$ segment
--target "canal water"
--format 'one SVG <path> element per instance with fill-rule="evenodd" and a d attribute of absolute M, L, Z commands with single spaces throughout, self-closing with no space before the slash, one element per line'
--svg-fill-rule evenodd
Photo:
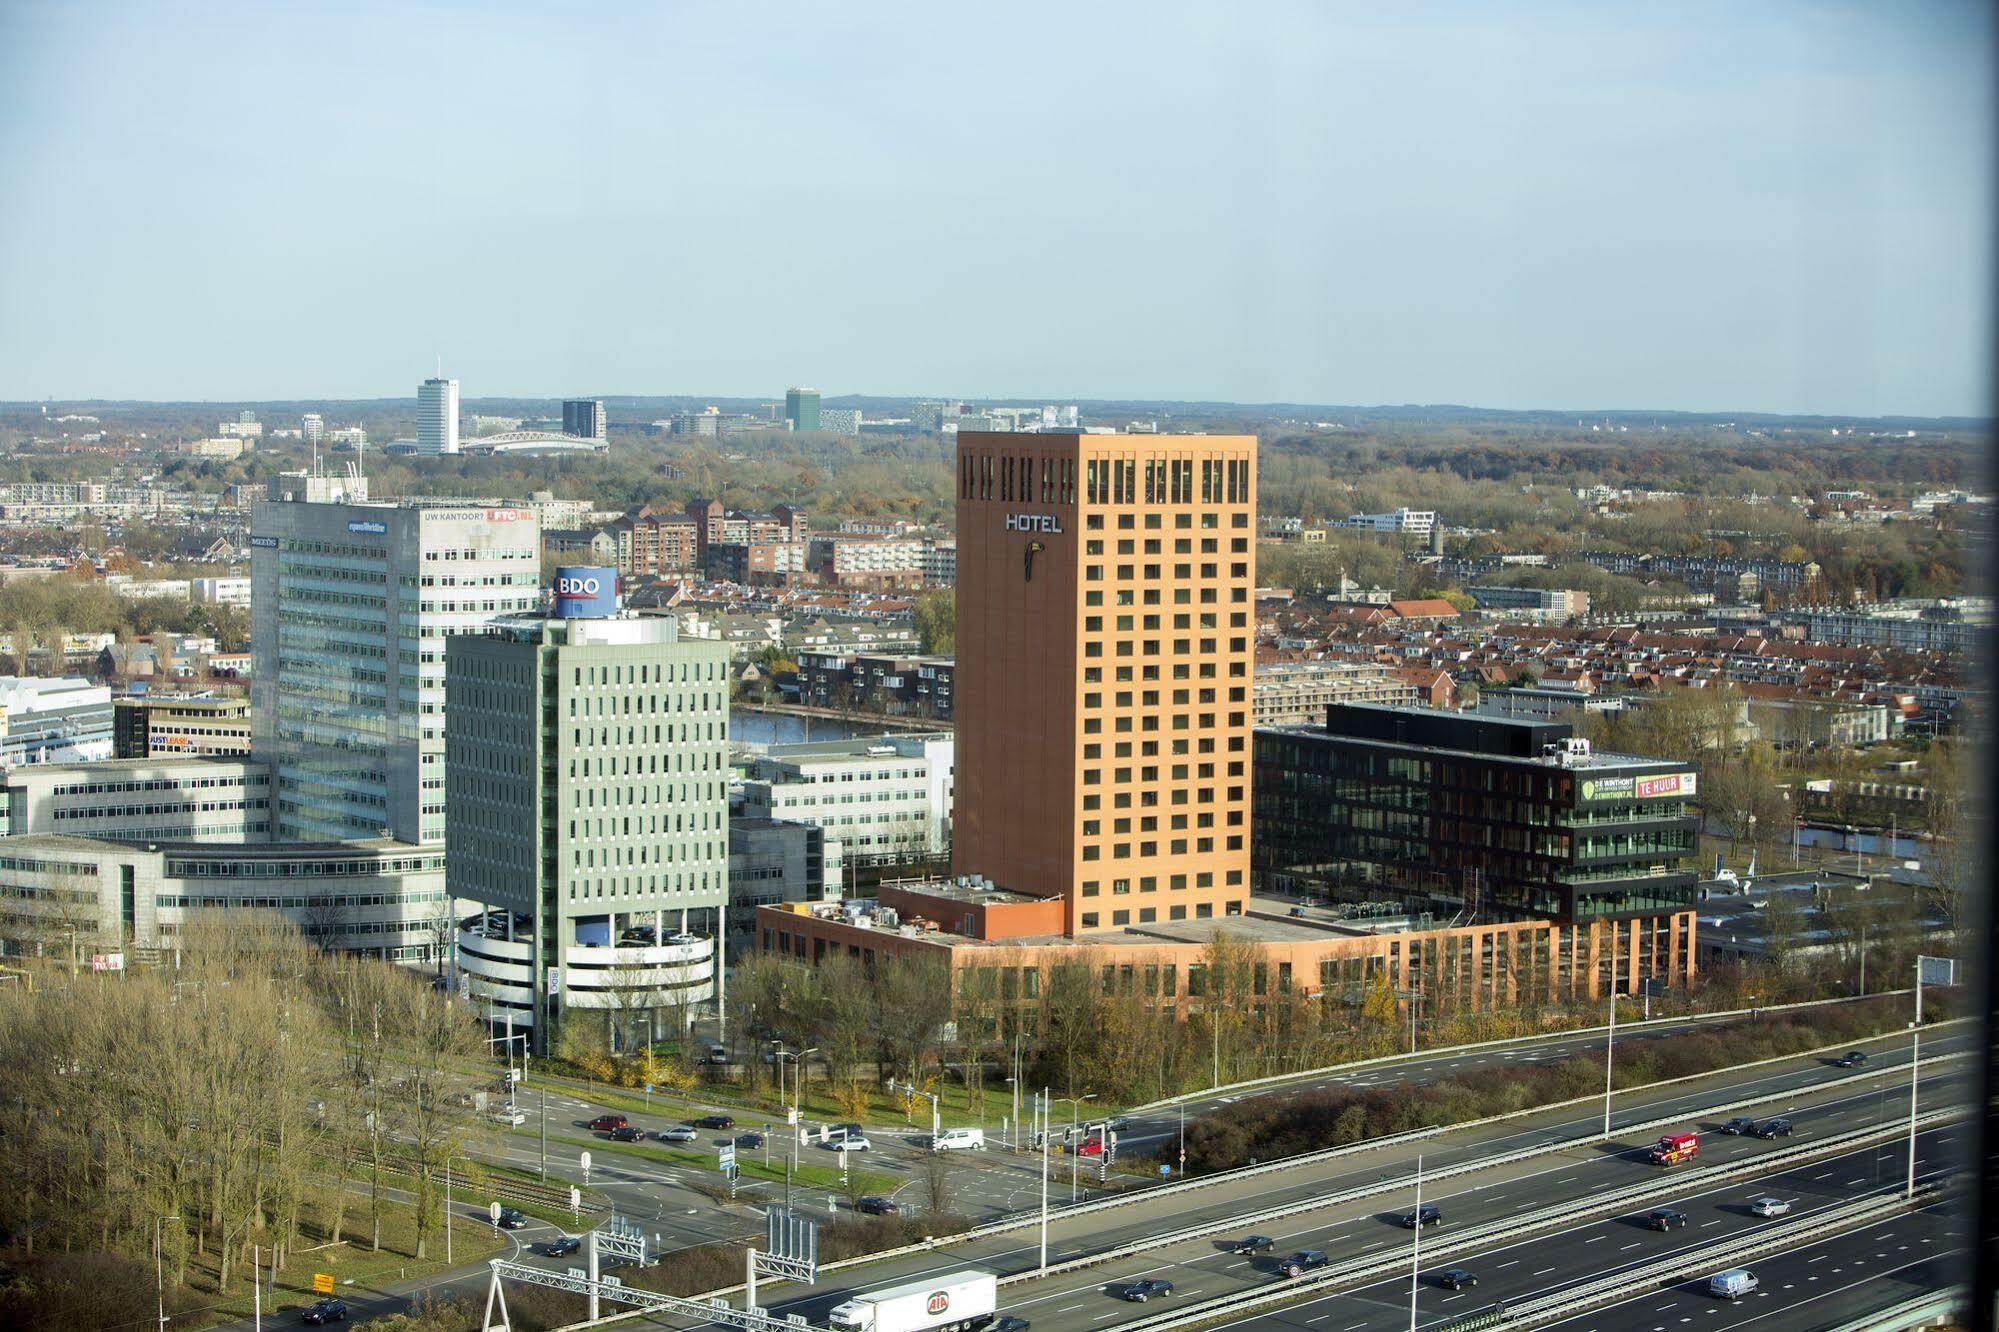
<path fill-rule="evenodd" d="M 733 743 L 759 746 L 833 740 L 880 732 L 878 727 L 831 718 L 812 717 L 747 709 L 731 709 L 728 733 Z"/>

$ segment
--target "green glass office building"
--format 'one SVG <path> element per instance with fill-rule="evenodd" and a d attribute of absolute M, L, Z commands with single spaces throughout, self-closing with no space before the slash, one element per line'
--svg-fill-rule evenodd
<path fill-rule="evenodd" d="M 1252 867 L 1265 891 L 1300 890 L 1344 901 L 1399 901 L 1405 908 L 1489 922 L 1540 919 L 1570 922 L 1644 916 L 1685 909 L 1694 901 L 1695 875 L 1687 865 L 1697 849 L 1696 776 L 1687 762 L 1595 752 L 1565 724 L 1462 715 L 1425 708 L 1353 704 L 1329 706 L 1326 725 L 1258 728 L 1254 740 Z"/>

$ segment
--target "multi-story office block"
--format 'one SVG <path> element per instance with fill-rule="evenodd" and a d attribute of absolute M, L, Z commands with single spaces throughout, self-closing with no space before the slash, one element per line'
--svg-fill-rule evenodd
<path fill-rule="evenodd" d="M 565 400 L 562 405 L 562 432 L 567 435 L 590 439 L 602 440 L 607 438 L 607 418 L 603 402 L 598 400 Z"/>
<path fill-rule="evenodd" d="M 484 905 L 459 931 L 459 962 L 490 1020 L 528 1029 L 541 1049 L 570 1010 L 587 1010 L 622 1043 L 656 1010 L 683 1014 L 717 994 L 719 916 L 727 900 L 729 849 L 727 792 L 728 650 L 724 644 L 679 640 L 671 618 L 591 618 L 586 607 L 562 597 L 564 581 L 597 580 L 602 608 L 615 573 L 609 569 L 560 571 L 557 608 L 574 612 L 569 618 L 521 617 L 493 623 L 484 634 L 455 637 L 448 647 L 449 884 L 452 896 Z"/>
<path fill-rule="evenodd" d="M 417 452 L 428 455 L 459 453 L 459 382 L 455 379 L 432 378 L 424 381 L 419 388 Z"/>
<path fill-rule="evenodd" d="M 732 933 L 752 929 L 757 908 L 788 902 L 818 902 L 838 900 L 843 879 L 839 843 L 814 824 L 744 816 L 730 818 L 728 921 Z"/>
<path fill-rule="evenodd" d="M 247 698 L 158 694 L 114 700 L 114 754 L 119 759 L 164 756 L 248 755 L 253 748 L 253 731 Z"/>
<path fill-rule="evenodd" d="M 0 829 L 13 838 L 43 833 L 134 841 L 267 841 L 270 833 L 270 778 L 267 766 L 241 757 L 134 758 L 85 763 L 46 764 L 14 769 L 0 777 L 0 808 L 6 815 Z"/>
<path fill-rule="evenodd" d="M 1345 704 L 1329 707 L 1325 725 L 1273 727 L 1256 731 L 1256 867 L 1269 886 L 1359 897 L 1398 893 L 1413 906 L 1498 921 L 1542 919 L 1570 922 L 1671 914 L 1691 906 L 1696 878 L 1686 863 L 1696 850 L 1699 819 L 1692 806 L 1697 777 L 1686 762 L 1593 751 L 1565 724 L 1445 713 L 1430 709 Z"/>
<path fill-rule="evenodd" d="M 959 753 L 953 867 L 1029 896 L 1062 899 L 1068 933 L 1239 914 L 1247 901 L 1256 448 L 1254 437 L 986 433 L 959 430 L 956 728 Z"/>
<path fill-rule="evenodd" d="M 785 419 L 794 431 L 821 429 L 821 397 L 818 390 L 811 388 L 792 388 L 787 390 L 785 398 Z"/>
<path fill-rule="evenodd" d="M 282 843 L 142 842 L 38 833 L 8 841 L 0 862 L 0 954 L 76 959 L 83 969 L 125 964 L 128 957 L 170 966 L 178 936 L 196 912 L 278 912 L 320 947 L 407 963 L 445 964 L 450 935 L 442 850 L 391 842 Z"/>
<path fill-rule="evenodd" d="M 478 631 L 499 616 L 528 612 L 539 606 L 539 529 L 532 510 L 381 502 L 331 503 L 268 501 L 255 506 L 251 525 L 254 753 L 272 765 L 276 784 L 276 835 L 287 840 L 330 840 L 389 837 L 406 842 L 439 842 L 445 826 L 445 648 L 450 636 Z"/>
<path fill-rule="evenodd" d="M 927 860 L 942 856 L 950 848 L 953 793 L 953 738 L 949 732 L 858 737 L 853 739 L 772 746 L 749 760 L 742 788 L 744 816 L 815 824 L 824 830 L 838 864 Z"/>

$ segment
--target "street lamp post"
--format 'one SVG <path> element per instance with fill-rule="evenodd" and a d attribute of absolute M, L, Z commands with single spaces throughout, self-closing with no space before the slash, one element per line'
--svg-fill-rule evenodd
<path fill-rule="evenodd" d="M 1037 1131 L 1040 1139 L 1040 1187 L 1039 1266 L 1041 1274 L 1046 1275 L 1048 1252 L 1048 1151 L 1049 1147 L 1048 1114 L 1048 1088 L 1044 1086 L 1043 1091 L 1035 1101 Z"/>
<path fill-rule="evenodd" d="M 1919 954 L 1916 960 L 1914 1019 L 1910 1025 L 1912 1039 L 1911 1050 L 1911 1075 L 1906 1196 L 1912 1199 L 1915 1191 L 1916 1151 L 1920 1054 L 1920 1031 L 1925 962 L 1941 963 L 1949 969 L 1941 983 L 1949 984 L 1954 981 L 1954 966 L 1949 959 L 1929 958 Z"/>
<path fill-rule="evenodd" d="M 181 1219 L 178 1213 L 164 1216 L 156 1217 L 155 1234 L 156 1269 L 156 1285 L 158 1328 L 164 1332 L 167 1320 L 164 1310 L 163 1251 L 161 1236 L 161 1228 L 164 1221 Z"/>
<path fill-rule="evenodd" d="M 773 1041 L 772 1045 L 776 1047 L 780 1077 L 779 1097 L 781 1106 L 784 1099 L 783 1063 L 788 1059 L 793 1062 L 793 1095 L 788 1116 L 792 1130 L 791 1150 L 786 1159 L 786 1183 L 785 1206 L 790 1207 L 792 1178 L 797 1162 L 801 1129 L 800 1091 L 805 1059 L 817 1051 L 817 1046 L 794 1052 L 786 1050 L 781 1041 Z"/>
<path fill-rule="evenodd" d="M 1416 1164 L 1414 1225 L 1412 1235 L 1412 1266 L 1410 1296 L 1410 1332 L 1417 1332 L 1417 1304 L 1420 1281 L 1420 1238 L 1423 1225 L 1422 1200 L 1423 1157 L 1419 1153 Z"/>

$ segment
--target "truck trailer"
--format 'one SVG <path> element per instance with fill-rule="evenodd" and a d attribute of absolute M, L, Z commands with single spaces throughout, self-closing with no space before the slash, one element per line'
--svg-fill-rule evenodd
<path fill-rule="evenodd" d="M 889 1288 L 859 1294 L 831 1309 L 828 1321 L 833 1332 L 978 1332 L 993 1321 L 996 1309 L 997 1281 L 991 1272 L 963 1270 Z"/>

